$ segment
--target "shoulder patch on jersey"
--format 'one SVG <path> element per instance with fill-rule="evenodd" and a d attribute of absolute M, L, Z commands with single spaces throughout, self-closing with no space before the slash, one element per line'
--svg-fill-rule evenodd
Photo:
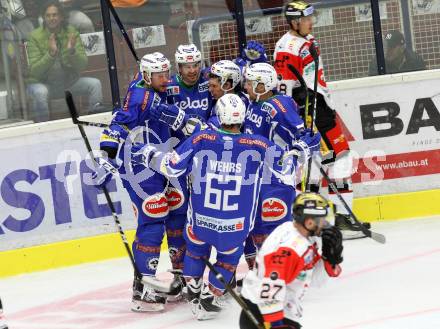
<path fill-rule="evenodd" d="M 242 137 L 244 138 L 240 138 L 238 141 L 239 144 L 244 144 L 254 146 L 259 146 L 265 149 L 269 148 L 268 147 L 267 143 L 264 142 L 264 141 L 256 139 L 246 138 Z"/>
<path fill-rule="evenodd" d="M 209 89 L 209 81 L 205 81 L 205 82 L 200 83 L 198 87 L 198 91 L 201 92 L 207 92 Z"/>
<path fill-rule="evenodd" d="M 198 136 L 193 139 L 192 143 L 195 144 L 201 141 L 201 140 L 205 140 L 214 141 L 217 139 L 217 136 L 213 134 L 210 134 L 204 133 Z"/>
<path fill-rule="evenodd" d="M 275 99 L 270 100 L 274 102 L 283 113 L 287 113 L 287 110 L 281 102 L 282 101 L 277 100 L 279 99 L 273 98 Z"/>
<path fill-rule="evenodd" d="M 268 113 L 268 114 L 272 119 L 276 116 L 277 112 L 273 104 L 269 103 L 264 103 L 261 108 L 264 112 Z"/>
<path fill-rule="evenodd" d="M 180 92 L 180 87 L 178 86 L 171 86 L 167 87 L 167 95 L 170 96 L 178 95 Z"/>
<path fill-rule="evenodd" d="M 150 92 L 148 91 L 146 91 L 144 96 L 141 108 L 142 112 L 143 111 L 145 110 L 148 103 L 149 96 Z"/>

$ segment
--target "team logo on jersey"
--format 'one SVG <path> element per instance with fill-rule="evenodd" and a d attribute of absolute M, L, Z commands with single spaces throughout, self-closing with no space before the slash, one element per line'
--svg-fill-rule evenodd
<path fill-rule="evenodd" d="M 167 88 L 167 95 L 170 96 L 178 95 L 180 92 L 180 87 L 178 86 L 171 86 Z"/>
<path fill-rule="evenodd" d="M 168 204 L 170 210 L 175 210 L 181 207 L 183 204 L 185 200 L 184 196 L 182 192 L 175 188 L 169 188 L 166 193 Z"/>
<path fill-rule="evenodd" d="M 168 203 L 166 196 L 162 194 L 157 194 L 159 195 L 154 195 L 148 198 L 143 202 L 142 207 L 144 213 L 150 217 L 154 218 L 158 218 L 166 216 L 169 212 L 169 208 Z"/>
<path fill-rule="evenodd" d="M 262 208 L 261 216 L 263 221 L 268 221 L 268 222 L 280 220 L 282 218 L 286 216 L 287 212 L 288 209 L 286 204 L 283 200 L 276 198 L 268 198 L 263 201 Z"/>
<path fill-rule="evenodd" d="M 205 81 L 207 82 L 200 83 L 198 87 L 198 91 L 201 93 L 203 92 L 207 92 L 209 89 L 209 81 Z"/>
<path fill-rule="evenodd" d="M 195 234 L 194 233 L 191 225 L 186 225 L 186 232 L 187 236 L 191 242 L 198 245 L 201 245 L 206 244 L 202 241 L 198 240 Z"/>
<path fill-rule="evenodd" d="M 134 213 L 134 215 L 136 219 L 138 218 L 138 214 L 139 214 L 137 206 L 133 203 L 132 202 L 132 206 Z"/>
<path fill-rule="evenodd" d="M 157 268 L 159 263 L 159 259 L 158 257 L 155 257 L 147 259 L 147 263 L 146 263 L 148 268 L 153 271 L 155 271 Z"/>

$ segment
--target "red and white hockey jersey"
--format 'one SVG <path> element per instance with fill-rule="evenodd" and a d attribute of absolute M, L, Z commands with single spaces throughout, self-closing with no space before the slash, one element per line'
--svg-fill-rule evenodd
<path fill-rule="evenodd" d="M 332 107 L 330 101 L 330 96 L 323 70 L 323 64 L 318 43 L 311 34 L 304 38 L 293 35 L 289 31 L 281 37 L 275 45 L 274 58 L 275 63 L 274 66 L 278 75 L 281 77 L 278 88 L 279 92 L 292 96 L 292 89 L 300 87 L 300 83 L 288 67 L 288 64 L 293 65 L 303 77 L 309 89 L 314 90 L 315 64 L 309 49 L 312 43 L 314 43 L 319 57 L 318 82 L 318 92 L 323 95 L 328 106 Z"/>
<path fill-rule="evenodd" d="M 318 251 L 320 249 L 321 239 L 316 237 L 304 237 L 295 227 L 292 222 L 286 222 L 278 227 L 270 234 L 257 254 L 255 269 L 247 274 L 243 283 L 242 295 L 253 303 L 257 304 L 266 322 L 273 322 L 287 318 L 297 322 L 302 315 L 302 309 L 301 302 L 306 291 L 311 284 L 318 286 L 323 285 L 329 276 L 338 276 L 342 270 L 337 265 L 334 270 L 327 262 L 323 261 Z"/>

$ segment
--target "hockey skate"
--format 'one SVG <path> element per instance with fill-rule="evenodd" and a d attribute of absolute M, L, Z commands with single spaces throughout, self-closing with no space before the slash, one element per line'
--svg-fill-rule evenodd
<path fill-rule="evenodd" d="M 197 319 L 201 321 L 216 318 L 221 311 L 228 305 L 225 295 L 217 296 L 210 290 L 208 285 L 204 284 L 201 292 L 199 302 L 197 306 L 197 313 L 195 314 Z"/>
<path fill-rule="evenodd" d="M 202 284 L 202 278 L 191 278 L 182 289 L 182 295 L 185 300 L 190 304 L 192 313 L 196 316 L 197 314 L 197 309 L 198 307 L 201 290 Z"/>
<path fill-rule="evenodd" d="M 169 293 L 167 293 L 167 302 L 177 302 L 183 299 L 183 293 L 182 291 L 186 284 L 185 280 L 182 274 L 182 270 L 170 270 L 169 272 L 173 273 L 174 277 L 172 282 L 171 285 L 171 289 Z"/>
<path fill-rule="evenodd" d="M 369 230 L 371 227 L 370 223 L 363 223 L 359 224 L 352 219 L 350 215 L 343 214 L 337 213 L 335 219 L 335 226 L 340 229 L 343 235 L 344 240 L 359 239 L 367 236 L 361 231 L 360 225 Z"/>
<path fill-rule="evenodd" d="M 157 292 L 151 287 L 146 284 L 143 284 L 139 279 L 134 279 L 133 284 L 133 290 L 132 305 L 131 310 L 135 312 L 158 312 L 164 310 L 164 306 L 167 300 L 163 294 Z"/>

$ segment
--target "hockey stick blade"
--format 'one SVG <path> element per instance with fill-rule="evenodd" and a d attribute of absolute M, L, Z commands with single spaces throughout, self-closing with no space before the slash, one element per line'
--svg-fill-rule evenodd
<path fill-rule="evenodd" d="M 385 236 L 379 233 L 373 232 L 365 227 L 357 218 L 357 217 L 350 208 L 345 200 L 337 189 L 334 182 L 328 175 L 322 167 L 320 163 L 313 157 L 313 160 L 318 167 L 323 177 L 327 180 L 329 188 L 331 188 L 343 205 L 349 214 L 359 226 L 361 232 L 363 233 L 368 237 L 374 240 L 379 243 L 384 244 L 387 242 Z"/>
<path fill-rule="evenodd" d="M 78 115 L 73 99 L 72 93 L 68 90 L 66 90 L 65 93 L 65 97 L 72 120 L 75 125 L 79 124 L 78 123 Z"/>

